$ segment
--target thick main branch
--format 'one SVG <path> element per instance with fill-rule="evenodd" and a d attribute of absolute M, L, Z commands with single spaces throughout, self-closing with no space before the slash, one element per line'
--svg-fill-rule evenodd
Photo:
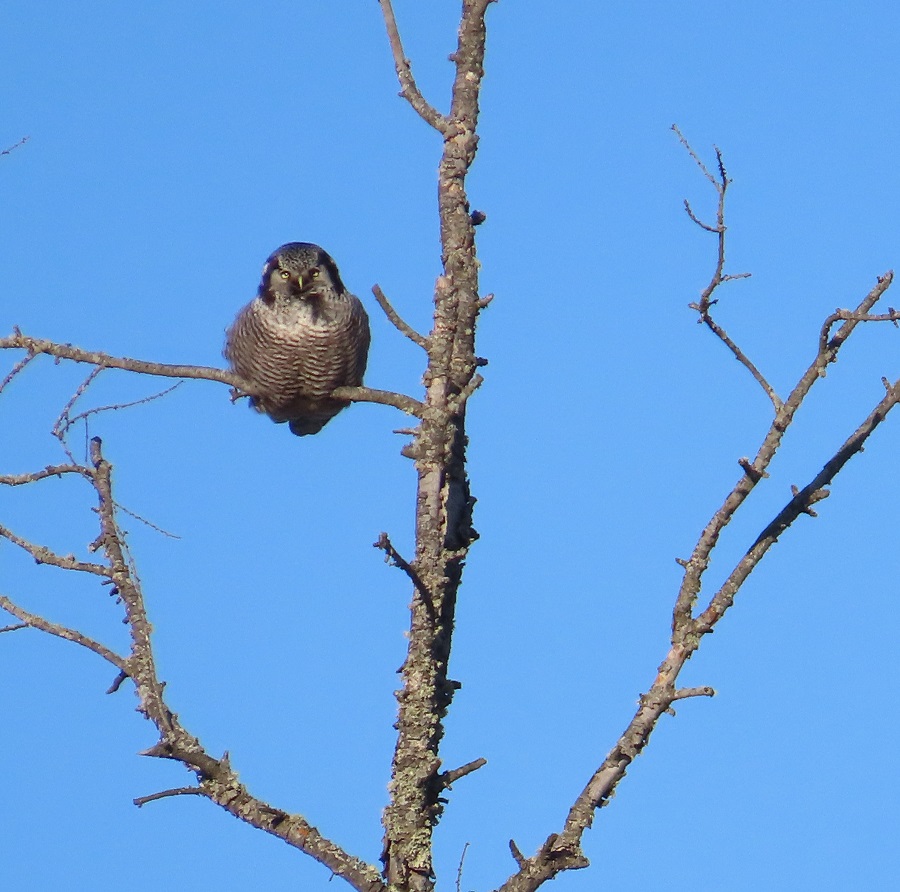
<path fill-rule="evenodd" d="M 383 858 L 387 882 L 401 892 L 430 892 L 434 887 L 431 836 L 442 810 L 440 795 L 447 789 L 439 755 L 444 717 L 458 684 L 449 678 L 448 669 L 457 595 L 467 550 L 475 535 L 472 526 L 472 502 L 465 467 L 465 400 L 477 367 L 474 343 L 475 320 L 479 309 L 478 278 L 473 225 L 464 184 L 477 148 L 478 97 L 483 73 L 486 0 L 465 0 L 460 28 L 451 109 L 441 128 L 445 141 L 439 168 L 438 194 L 443 270 L 436 283 L 434 324 L 427 341 L 426 395 L 419 428 L 408 452 L 415 460 L 417 472 L 416 546 L 412 569 L 420 583 L 413 592 L 408 652 L 402 670 L 402 688 L 398 693 L 398 737 L 393 761 L 390 802 L 384 814 L 385 838 Z"/>

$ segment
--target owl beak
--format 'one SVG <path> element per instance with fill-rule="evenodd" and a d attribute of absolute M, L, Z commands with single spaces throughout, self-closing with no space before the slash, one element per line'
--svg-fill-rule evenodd
<path fill-rule="evenodd" d="M 318 295 L 317 282 L 313 277 L 307 274 L 300 273 L 297 280 L 299 289 L 299 296 L 304 299 L 316 297 Z"/>

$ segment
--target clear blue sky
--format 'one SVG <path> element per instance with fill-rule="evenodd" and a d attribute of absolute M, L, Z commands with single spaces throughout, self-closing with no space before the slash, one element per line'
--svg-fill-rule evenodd
<path fill-rule="evenodd" d="M 470 405 L 471 473 L 480 535 L 465 572 L 451 675 L 463 682 L 446 727 L 445 766 L 485 756 L 489 765 L 456 785 L 436 839 L 441 888 L 450 891 L 467 841 L 463 891 L 495 888 L 513 869 L 507 839 L 529 854 L 560 824 L 570 803 L 625 726 L 665 652 L 679 566 L 769 424 L 764 393 L 686 309 L 711 275 L 715 244 L 683 215 L 683 197 L 709 218 L 715 197 L 668 129 L 676 121 L 709 162 L 718 143 L 732 175 L 729 270 L 754 274 L 723 292 L 718 318 L 783 393 L 811 361 L 821 320 L 837 306 L 853 305 L 900 256 L 900 117 L 896 48 L 900 11 L 894 3 L 587 3 L 504 0 L 491 8 L 480 149 L 470 182 L 472 203 L 489 217 L 478 233 L 483 291 L 497 294 L 479 329 L 487 382 Z M 0 326 L 126 356 L 219 365 L 224 328 L 253 293 L 264 257 L 285 240 L 324 244 L 373 317 L 369 385 L 420 394 L 421 355 L 382 318 L 369 290 L 377 281 L 411 323 L 427 330 L 439 257 L 434 189 L 440 141 L 401 100 L 376 2 L 6 2 L 0 11 L 0 144 L 29 143 L 0 161 Z M 316 437 L 301 440 L 229 400 L 225 387 L 197 381 L 148 406 L 95 418 L 124 506 L 181 538 L 167 538 L 127 518 L 171 706 L 214 754 L 226 750 L 251 791 L 309 820 L 360 857 L 378 859 L 409 590 L 371 545 L 383 529 L 409 553 L 415 477 L 392 430 L 405 420 L 388 407 L 353 406 Z M 681 703 L 584 838 L 593 869 L 560 877 L 553 889 L 718 890 L 891 889 L 898 873 L 897 758 L 898 423 L 893 418 L 838 480 L 833 496 L 780 541 L 688 667 L 683 682 L 716 686 L 718 698 Z M 3 774 L 1 886 L 12 889 L 331 889 L 325 868 L 195 798 L 168 799 L 136 810 L 132 798 L 191 781 L 179 766 L 136 755 L 156 741 L 128 686 L 105 697 L 115 672 L 93 654 L 31 632 L 0 638 L 0 762 Z M 726 532 L 707 584 L 720 580 L 790 494 L 790 484 L 804 485 L 883 394 L 880 377 L 900 375 L 898 331 L 861 330 L 804 408 L 768 480 Z M 39 361 L 0 400 L 0 470 L 37 469 L 61 457 L 47 429 L 87 370 Z M 104 592 L 0 545 L 0 592 L 122 648 L 126 645 L 116 607 Z M 89 491 L 70 481 L 0 495 L 0 521 L 61 551 L 83 553 L 95 534 Z M 397 15 L 421 88 L 438 107 L 447 103 L 458 2 L 396 0 Z M 157 381 L 105 372 L 83 407 L 155 393 Z"/>

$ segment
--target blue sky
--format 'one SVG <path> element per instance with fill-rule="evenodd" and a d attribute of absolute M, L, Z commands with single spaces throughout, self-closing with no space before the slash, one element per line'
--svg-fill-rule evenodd
<path fill-rule="evenodd" d="M 489 218 L 478 231 L 483 291 L 497 294 L 478 331 L 487 382 L 470 405 L 470 467 L 480 536 L 466 567 L 451 674 L 463 683 L 447 723 L 445 766 L 485 756 L 489 766 L 456 784 L 436 839 L 441 888 L 451 889 L 467 841 L 462 890 L 491 890 L 513 871 L 507 839 L 530 854 L 563 820 L 568 806 L 626 725 L 665 651 L 679 567 L 770 422 L 765 394 L 686 309 L 711 276 L 715 244 L 683 215 L 683 197 L 709 219 L 715 197 L 668 128 L 676 122 L 710 164 L 717 143 L 731 172 L 729 270 L 754 274 L 723 292 L 718 319 L 784 394 L 811 361 L 821 321 L 838 306 L 853 306 L 900 257 L 896 5 L 817 3 L 545 3 L 505 0 L 491 8 L 480 146 L 469 197 Z M 0 160 L 0 328 L 169 363 L 220 364 L 224 328 L 253 293 L 264 257 L 285 240 L 322 243 L 371 312 L 373 337 L 367 384 L 420 395 L 421 355 L 384 320 L 369 291 L 377 281 L 409 321 L 427 330 L 439 257 L 434 189 L 440 141 L 401 100 L 376 2 L 65 3 L 11 0 L 0 11 L 0 144 L 29 143 Z M 301 440 L 230 401 L 223 386 L 189 381 L 166 399 L 91 421 L 114 465 L 119 502 L 180 539 L 128 520 L 171 706 L 214 754 L 226 750 L 251 791 L 307 819 L 360 857 L 378 859 L 409 589 L 371 545 L 383 529 L 409 554 L 415 477 L 392 432 L 404 419 L 386 406 L 353 406 L 316 437 Z M 718 698 L 685 702 L 664 722 L 584 841 L 594 868 L 560 877 L 554 889 L 704 890 L 889 888 L 898 871 L 896 646 L 898 425 L 893 417 L 839 478 L 832 496 L 779 541 L 681 679 L 718 688 Z M 168 799 L 136 810 L 131 799 L 190 781 L 179 767 L 136 755 L 156 740 L 128 689 L 104 696 L 115 672 L 92 654 L 33 632 L 0 638 L 0 759 L 4 767 L 2 883 L 12 889 L 330 889 L 325 868 L 196 799 Z M 727 530 L 709 573 L 711 590 L 798 485 L 804 485 L 882 396 L 881 376 L 898 377 L 898 332 L 889 326 L 859 331 L 805 405 L 766 481 Z M 2 473 L 36 469 L 61 458 L 48 428 L 87 370 L 38 361 L 0 399 Z M 116 607 L 103 592 L 0 545 L 0 593 L 121 648 L 126 640 Z M 82 553 L 95 535 L 89 491 L 69 481 L 0 494 L 1 522 L 60 551 Z M 396 1 L 396 12 L 421 88 L 439 108 L 448 100 L 458 3 Z M 107 371 L 86 396 L 84 408 L 154 394 L 159 382 Z"/>

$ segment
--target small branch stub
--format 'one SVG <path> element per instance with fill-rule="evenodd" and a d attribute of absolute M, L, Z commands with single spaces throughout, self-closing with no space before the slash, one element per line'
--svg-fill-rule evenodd
<path fill-rule="evenodd" d="M 483 756 L 455 769 L 450 770 L 443 772 L 439 777 L 444 788 L 449 788 L 456 781 L 467 775 L 472 773 L 487 764 L 487 760 Z"/>

